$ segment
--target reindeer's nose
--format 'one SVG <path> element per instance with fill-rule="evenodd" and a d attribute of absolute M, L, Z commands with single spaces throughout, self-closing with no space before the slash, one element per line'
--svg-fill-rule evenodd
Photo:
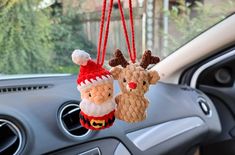
<path fill-rule="evenodd" d="M 136 89 L 137 85 L 135 82 L 129 82 L 128 84 L 129 88 L 134 89 Z"/>

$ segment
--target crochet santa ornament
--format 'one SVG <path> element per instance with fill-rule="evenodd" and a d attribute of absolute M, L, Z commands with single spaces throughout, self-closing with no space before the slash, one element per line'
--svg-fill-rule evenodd
<path fill-rule="evenodd" d="M 81 93 L 81 97 L 82 101 L 80 103 L 80 110 L 81 108 L 80 117 L 80 121 L 81 125 L 88 129 L 95 130 L 99 130 L 111 127 L 115 119 L 114 115 L 115 109 L 115 104 L 113 100 L 112 101 L 113 95 L 113 79 L 109 71 L 103 68 L 103 67 L 92 60 L 91 59 L 89 54 L 81 50 L 75 50 L 72 54 L 72 59 L 75 64 L 80 65 L 80 72 L 77 78 L 77 88 Z"/>

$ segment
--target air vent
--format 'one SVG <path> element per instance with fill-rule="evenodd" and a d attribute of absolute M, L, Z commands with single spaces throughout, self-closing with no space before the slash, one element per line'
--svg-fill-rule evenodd
<path fill-rule="evenodd" d="M 89 130 L 81 126 L 79 118 L 80 109 L 79 106 L 79 102 L 73 101 L 69 101 L 71 102 L 67 102 L 64 107 L 63 106 L 59 113 L 59 121 L 62 128 L 68 135 L 73 137 L 75 138 L 79 138 L 84 137 L 90 134 L 91 130 Z"/>
<path fill-rule="evenodd" d="M 19 129 L 16 125 L 9 121 L 8 120 L 0 119 L 0 154 L 12 154 L 14 155 L 19 154 L 20 151 L 22 147 L 22 135 Z"/>
<path fill-rule="evenodd" d="M 21 86 L 14 86 L 4 87 L 0 87 L 0 94 L 7 93 L 17 92 L 28 91 L 33 91 L 38 90 L 47 89 L 53 86 L 51 85 L 25 85 Z"/>

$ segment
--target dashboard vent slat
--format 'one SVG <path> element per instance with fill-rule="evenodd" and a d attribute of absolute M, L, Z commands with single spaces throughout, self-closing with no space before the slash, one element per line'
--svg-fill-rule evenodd
<path fill-rule="evenodd" d="M 22 145 L 22 134 L 21 134 L 19 129 L 11 122 L 3 119 L 0 119 L 0 154 L 11 154 L 15 155 L 15 154 L 19 153 L 19 151 Z"/>
<path fill-rule="evenodd" d="M 79 130 L 83 127 L 81 125 L 77 125 L 72 127 L 68 130 L 71 132 L 73 132 L 77 130 Z"/>
<path fill-rule="evenodd" d="M 61 125 L 63 130 L 69 135 L 75 138 L 78 138 L 83 137 L 87 135 L 92 131 L 81 126 L 79 118 L 80 109 L 79 106 L 79 102 L 71 101 L 72 102 L 68 102 L 60 111 L 59 115 L 59 119 L 60 125 Z"/>
<path fill-rule="evenodd" d="M 52 85 L 44 84 L 40 85 L 24 85 L 14 86 L 0 87 L 0 94 L 11 93 L 18 92 L 31 91 L 40 90 L 47 89 L 51 87 L 52 87 Z"/>

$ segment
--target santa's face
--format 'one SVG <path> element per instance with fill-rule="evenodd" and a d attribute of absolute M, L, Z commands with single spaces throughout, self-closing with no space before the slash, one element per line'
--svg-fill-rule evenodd
<path fill-rule="evenodd" d="M 97 104 L 89 101 L 85 99 L 83 99 L 80 103 L 80 108 L 83 112 L 84 113 L 87 115 L 96 117 L 100 117 L 108 114 L 114 110 L 115 108 L 115 103 L 112 99 L 107 101 L 102 104 Z"/>
<path fill-rule="evenodd" d="M 84 99 L 85 99 L 96 104 L 100 104 L 104 103 L 109 100 L 111 100 L 113 97 L 113 82 L 111 81 L 107 81 L 100 84 L 97 84 L 93 86 L 91 86 L 91 87 L 84 90 L 81 90 L 81 98 Z"/>

